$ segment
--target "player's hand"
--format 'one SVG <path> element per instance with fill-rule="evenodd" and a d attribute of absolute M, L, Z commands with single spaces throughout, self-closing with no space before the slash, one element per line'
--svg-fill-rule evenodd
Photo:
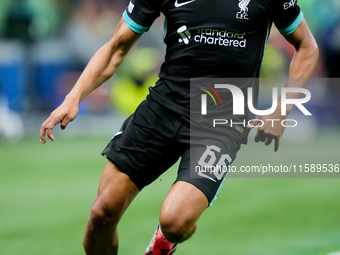
<path fill-rule="evenodd" d="M 281 123 L 286 117 L 287 116 L 283 116 L 279 113 L 275 112 L 274 113 L 269 115 L 263 116 L 256 116 L 255 120 L 249 125 L 246 127 L 251 129 L 257 126 L 258 125 L 257 129 L 257 133 L 255 137 L 255 142 L 264 142 L 266 146 L 270 145 L 274 140 L 274 152 L 278 151 L 280 142 L 280 139 L 285 129 L 285 128 Z"/>
<path fill-rule="evenodd" d="M 70 122 L 74 120 L 78 114 L 79 110 L 78 103 L 74 101 L 65 99 L 64 101 L 58 108 L 54 110 L 41 126 L 40 135 L 40 142 L 44 144 L 46 143 L 46 139 L 45 137 L 46 133 L 47 135 L 50 139 L 50 140 L 54 141 L 54 137 L 52 133 L 53 128 L 58 124 L 60 123 L 60 126 L 62 130 L 64 130 Z"/>

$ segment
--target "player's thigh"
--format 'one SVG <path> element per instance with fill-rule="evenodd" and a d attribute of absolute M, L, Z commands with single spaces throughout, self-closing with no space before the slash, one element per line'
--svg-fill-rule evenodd
<path fill-rule="evenodd" d="M 182 154 L 182 158 L 179 167 L 176 181 L 184 181 L 190 183 L 202 192 L 206 196 L 210 206 L 216 199 L 219 191 L 223 184 L 228 172 L 230 166 L 236 157 L 236 155 L 241 146 L 238 143 L 232 139 L 225 136 L 221 138 L 219 137 L 213 137 L 201 139 L 199 137 L 196 139 L 191 139 L 192 145 Z"/>
<path fill-rule="evenodd" d="M 129 205 L 139 192 L 139 190 L 135 184 L 131 180 L 128 175 L 122 172 L 115 164 L 110 161 L 108 161 L 101 178 L 96 199 L 95 200 L 92 207 L 92 212 L 95 214 L 104 214 L 109 217 L 115 218 L 115 220 L 119 220 Z"/>
<path fill-rule="evenodd" d="M 187 182 L 183 181 L 177 181 L 171 188 L 164 201 L 161 210 L 160 217 L 160 221 L 162 228 L 166 228 L 172 232 L 184 232 L 189 230 L 196 222 L 200 216 L 208 206 L 209 202 L 207 198 L 203 192 L 193 185 Z"/>

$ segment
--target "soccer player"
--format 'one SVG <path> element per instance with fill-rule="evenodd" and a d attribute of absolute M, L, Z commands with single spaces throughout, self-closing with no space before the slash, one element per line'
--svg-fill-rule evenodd
<path fill-rule="evenodd" d="M 203 212 L 215 199 L 225 176 L 204 175 L 190 176 L 190 161 L 201 165 L 210 161 L 215 157 L 223 158 L 223 164 L 228 165 L 234 160 L 241 143 L 245 143 L 249 130 L 227 129 L 224 134 L 214 135 L 211 131 L 190 130 L 189 78 L 219 78 L 224 77 L 247 78 L 258 78 L 266 43 L 272 22 L 281 33 L 295 48 L 296 52 L 291 62 L 288 78 L 311 78 L 318 59 L 318 47 L 295 0 L 131 0 L 111 40 L 97 51 L 73 88 L 65 98 L 64 102 L 50 115 L 42 125 L 40 133 L 41 142 L 46 143 L 45 134 L 53 141 L 52 130 L 59 122 L 63 130 L 78 115 L 78 103 L 113 75 L 129 50 L 140 36 L 149 29 L 153 22 L 162 12 L 166 16 L 164 41 L 167 46 L 166 56 L 159 75 L 159 79 L 146 98 L 135 111 L 123 124 L 121 129 L 112 139 L 102 153 L 108 160 L 101 179 L 97 196 L 93 204 L 86 230 L 83 244 L 87 254 L 118 254 L 117 226 L 126 209 L 139 192 L 181 158 L 177 178 L 165 199 L 161 208 L 158 227 L 145 254 L 174 254 L 177 244 L 190 238 L 196 229 L 198 219 Z M 284 130 L 283 126 L 265 122 L 257 131 L 255 139 L 269 145 L 274 141 L 274 151 L 278 150 L 280 138 Z M 284 120 L 287 116 L 281 115 L 280 106 L 266 118 Z M 287 82 L 286 87 L 304 87 L 306 82 Z M 300 93 L 289 93 L 288 98 L 296 99 Z M 247 111 L 244 118 L 248 120 L 252 117 Z M 288 106 L 287 114 L 293 106 Z"/>

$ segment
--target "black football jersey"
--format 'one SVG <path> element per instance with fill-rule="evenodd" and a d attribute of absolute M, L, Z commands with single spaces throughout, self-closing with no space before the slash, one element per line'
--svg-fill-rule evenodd
<path fill-rule="evenodd" d="M 219 78 L 223 77 L 244 78 L 255 78 L 259 77 L 262 60 L 270 30 L 273 23 L 283 35 L 289 35 L 299 26 L 303 19 L 303 15 L 296 0 L 131 0 L 123 15 L 124 20 L 131 30 L 140 34 L 148 30 L 154 21 L 162 12 L 165 16 L 164 33 L 164 41 L 166 45 L 166 56 L 159 75 L 159 80 L 153 90 L 166 100 L 170 100 L 185 108 L 189 108 L 189 79 L 194 78 Z M 243 90 L 250 84 L 245 84 Z"/>

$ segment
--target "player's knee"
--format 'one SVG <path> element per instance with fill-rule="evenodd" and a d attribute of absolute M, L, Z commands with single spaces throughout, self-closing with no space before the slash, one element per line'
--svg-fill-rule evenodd
<path fill-rule="evenodd" d="M 168 215 L 168 217 L 165 216 L 167 215 L 162 215 L 164 216 L 160 218 L 160 226 L 164 236 L 169 242 L 178 243 L 182 242 L 187 239 L 192 235 L 196 228 L 196 223 L 191 220 L 190 218 L 182 217 L 178 215 L 174 216 Z"/>
<path fill-rule="evenodd" d="M 184 238 L 186 233 L 185 233 L 184 229 L 180 226 L 172 224 L 173 225 L 162 224 L 161 222 L 161 227 L 163 234 L 168 241 L 170 242 L 177 243 L 181 242 Z"/>
<path fill-rule="evenodd" d="M 95 202 L 92 207 L 90 216 L 89 221 L 89 225 L 94 228 L 101 227 L 102 225 L 113 224 L 117 223 L 118 221 L 118 214 L 114 209 L 110 208 L 109 208 L 104 204 L 99 202 Z"/>

